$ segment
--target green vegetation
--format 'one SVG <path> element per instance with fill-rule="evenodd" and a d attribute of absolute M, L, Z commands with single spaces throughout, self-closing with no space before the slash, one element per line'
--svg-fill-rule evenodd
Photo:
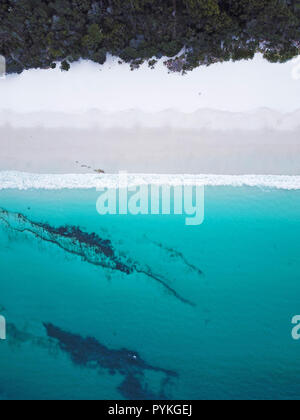
<path fill-rule="evenodd" d="M 0 0 L 0 53 L 6 57 L 8 72 L 21 72 L 25 69 L 34 68 L 55 68 L 55 63 L 60 61 L 62 70 L 68 70 L 71 63 L 81 58 L 90 59 L 101 64 L 105 62 L 107 53 L 115 54 L 135 68 L 147 59 L 152 68 L 155 64 L 155 60 L 163 56 L 171 57 L 165 62 L 170 71 L 187 71 L 199 66 L 230 60 L 251 59 L 256 52 L 262 52 L 267 60 L 274 62 L 284 62 L 299 54 L 300 42 L 300 0 L 61 0 Z M 185 52 L 179 54 L 185 46 Z"/>

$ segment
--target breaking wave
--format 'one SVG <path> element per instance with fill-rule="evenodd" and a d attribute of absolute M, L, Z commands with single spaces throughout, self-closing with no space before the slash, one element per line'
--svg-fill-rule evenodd
<path fill-rule="evenodd" d="M 140 185 L 167 185 L 171 186 L 182 185 L 213 186 L 256 187 L 271 188 L 287 190 L 296 190 L 300 189 L 300 175 L 295 176 L 283 175 L 169 175 L 147 174 L 128 174 L 128 187 L 132 187 Z M 0 190 L 9 189 L 27 190 L 32 189 L 58 190 L 65 189 L 87 189 L 118 188 L 120 185 L 120 179 L 118 174 L 105 174 L 101 175 L 95 174 L 35 174 L 12 171 L 4 171 L 0 173 Z"/>

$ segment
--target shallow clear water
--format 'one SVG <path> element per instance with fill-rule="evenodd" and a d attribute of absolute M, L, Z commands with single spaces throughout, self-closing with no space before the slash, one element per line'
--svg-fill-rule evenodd
<path fill-rule="evenodd" d="M 29 191 L 5 190 L 0 192 L 0 208 L 8 211 L 0 214 L 0 314 L 5 316 L 8 324 L 6 341 L 0 341 L 0 399 L 103 399 L 146 398 L 195 399 L 298 399 L 300 394 L 300 343 L 291 339 L 291 318 L 300 312 L 300 257 L 299 248 L 300 226 L 300 191 L 290 191 L 254 188 L 208 187 L 206 191 L 205 223 L 197 227 L 185 226 L 184 216 L 100 216 L 96 211 L 97 192 L 93 190 Z M 84 237 L 83 232 L 96 233 L 106 254 L 104 259 L 93 249 L 88 250 L 92 236 Z M 78 231 L 59 231 L 54 229 L 65 225 L 80 227 Z"/>

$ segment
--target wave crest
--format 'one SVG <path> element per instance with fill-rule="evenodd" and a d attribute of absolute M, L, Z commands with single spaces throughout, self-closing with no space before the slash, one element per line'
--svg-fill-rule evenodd
<path fill-rule="evenodd" d="M 278 175 L 170 175 L 148 174 L 128 174 L 128 187 L 134 187 L 140 185 L 167 185 L 172 186 L 185 185 L 210 186 L 259 187 L 280 189 L 287 190 L 296 190 L 300 189 L 300 176 Z M 120 179 L 118 174 L 105 174 L 101 175 L 95 174 L 36 174 L 13 171 L 4 171 L 0 173 L 0 190 L 11 189 L 25 190 L 34 189 L 56 190 L 67 189 L 89 189 L 118 188 Z"/>

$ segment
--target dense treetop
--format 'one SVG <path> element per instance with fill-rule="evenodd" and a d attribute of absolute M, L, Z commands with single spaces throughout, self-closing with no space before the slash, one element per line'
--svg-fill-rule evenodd
<path fill-rule="evenodd" d="M 300 0 L 0 0 L 0 53 L 6 57 L 8 72 L 20 72 L 24 69 L 35 68 L 54 68 L 59 61 L 63 70 L 68 70 L 71 63 L 81 58 L 90 59 L 99 63 L 105 63 L 107 52 L 116 55 L 126 62 L 130 62 L 133 68 L 138 67 L 143 61 L 148 60 L 151 67 L 155 64 L 155 59 L 163 56 L 176 57 L 165 62 L 171 71 L 188 71 L 200 65 L 208 65 L 215 62 L 253 58 L 254 54 L 260 50 L 270 62 L 284 62 L 299 54 L 300 42 Z"/>

